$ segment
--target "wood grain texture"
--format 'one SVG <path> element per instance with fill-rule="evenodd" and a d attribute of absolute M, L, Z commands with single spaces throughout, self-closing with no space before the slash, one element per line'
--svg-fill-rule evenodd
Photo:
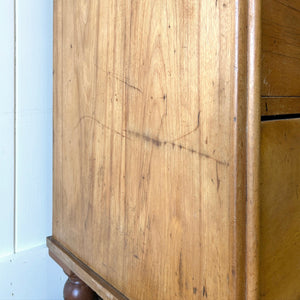
<path fill-rule="evenodd" d="M 241 299 L 245 293 L 245 234 L 246 162 L 247 44 L 247 6 L 245 1 L 131 1 L 127 0 L 93 1 L 55 0 L 54 55 L 54 192 L 53 237 L 86 265 L 130 299 Z M 258 117 L 254 101 L 252 119 Z M 255 64 L 249 68 L 259 67 Z"/>
<path fill-rule="evenodd" d="M 233 247 L 232 270 L 233 278 L 231 286 L 232 292 L 231 299 L 242 299 L 245 297 L 246 283 L 246 227 L 246 187 L 247 173 L 246 169 L 247 141 L 246 129 L 247 111 L 247 97 L 244 96 L 248 90 L 247 83 L 248 64 L 247 66 L 248 54 L 248 5 L 245 1 L 236 2 L 235 8 L 235 40 L 233 43 L 235 47 L 234 58 L 234 76 L 233 83 L 234 87 L 233 91 L 233 104 L 234 124 L 232 134 L 232 142 L 233 140 L 232 150 L 233 164 L 231 170 L 231 184 L 230 189 L 232 201 L 230 209 L 230 214 L 233 219 L 233 234 L 230 242 Z"/>
<path fill-rule="evenodd" d="M 300 96 L 300 8 L 300 2 L 297 0 L 263 0 L 262 3 L 262 96 Z"/>
<path fill-rule="evenodd" d="M 293 300 L 300 299 L 300 261 L 299 257 L 300 249 L 300 150 L 300 119 L 288 120 L 262 122 L 261 158 L 261 243 L 260 251 L 261 259 L 260 267 L 261 287 L 261 300 L 267 300 L 275 299 L 282 300 Z"/>
<path fill-rule="evenodd" d="M 259 206 L 260 202 L 259 195 L 259 190 L 260 176 L 259 172 L 260 152 L 260 125 L 261 113 L 260 108 L 261 86 L 261 67 L 260 59 L 261 55 L 261 1 L 249 1 L 248 6 L 248 49 L 247 54 L 248 54 L 247 97 L 247 128 L 246 132 L 247 136 L 247 165 L 246 169 L 247 179 L 246 188 L 247 192 L 246 217 L 246 294 L 246 299 L 255 300 L 259 298 Z"/>
<path fill-rule="evenodd" d="M 300 114 L 300 97 L 262 97 L 261 102 L 261 115 L 264 116 L 280 115 L 293 114 Z"/>

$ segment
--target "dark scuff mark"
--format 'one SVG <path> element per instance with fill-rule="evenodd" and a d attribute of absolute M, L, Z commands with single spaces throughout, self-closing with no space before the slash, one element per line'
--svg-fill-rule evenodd
<path fill-rule="evenodd" d="M 203 297 L 207 297 L 206 298 L 208 297 L 207 291 L 205 286 L 203 286 Z"/>
<path fill-rule="evenodd" d="M 197 294 L 197 288 L 195 287 L 193 287 L 193 294 Z"/>
<path fill-rule="evenodd" d="M 128 130 L 127 131 L 128 133 L 134 135 L 134 136 L 139 138 L 143 138 L 145 141 L 150 142 L 159 147 L 160 146 L 162 145 L 162 142 L 159 140 L 148 136 L 144 134 L 140 134 L 140 133 Z"/>
<path fill-rule="evenodd" d="M 164 94 L 163 97 L 163 99 L 165 103 L 165 112 L 163 116 L 164 117 L 166 117 L 168 113 L 168 103 L 167 94 Z"/>
<path fill-rule="evenodd" d="M 220 185 L 221 179 L 220 181 L 218 170 L 218 164 L 216 161 L 216 172 L 217 186 L 217 191 L 219 191 Z"/>
<path fill-rule="evenodd" d="M 266 102 L 265 105 L 266 112 L 268 112 L 268 104 Z"/>
<path fill-rule="evenodd" d="M 218 2 L 218 0 L 215 0 L 215 5 L 217 8 Z"/>
<path fill-rule="evenodd" d="M 226 161 L 219 160 L 216 158 L 205 153 L 194 150 L 196 149 L 186 147 L 181 144 L 177 144 L 172 141 L 168 141 L 166 140 L 162 141 L 156 138 L 150 137 L 150 136 L 133 131 L 128 130 L 123 133 L 116 130 L 104 124 L 94 117 L 86 115 L 82 116 L 72 130 L 75 131 L 83 120 L 91 120 L 104 129 L 111 131 L 111 132 L 129 140 L 131 140 L 128 136 L 128 134 L 132 135 L 138 138 L 141 138 L 147 142 L 151 143 L 158 147 L 162 146 L 163 145 L 168 146 L 166 145 L 171 145 L 173 149 L 176 147 L 180 149 L 180 150 L 184 150 L 189 152 L 193 154 L 197 154 L 198 156 L 213 160 L 218 164 L 222 165 L 229 166 L 229 163 Z M 198 118 L 198 122 L 197 127 L 199 127 L 200 121 L 200 113 L 199 111 Z M 216 151 L 214 150 L 213 154 Z M 197 129 L 196 127 L 195 130 Z"/>
<path fill-rule="evenodd" d="M 183 275 L 182 258 L 182 251 L 180 251 L 179 263 L 178 268 L 178 277 L 179 293 L 181 297 L 183 293 Z"/>
<path fill-rule="evenodd" d="M 134 254 L 133 256 L 137 259 L 139 260 L 139 257 L 138 256 Z"/>
<path fill-rule="evenodd" d="M 148 135 L 143 134 L 133 131 L 127 130 L 127 133 L 136 137 L 144 139 L 146 142 L 150 142 L 154 144 L 155 146 L 159 147 L 163 145 L 170 145 L 174 148 L 177 147 L 178 149 L 187 151 L 193 154 L 197 154 L 198 156 L 213 160 L 218 164 L 222 165 L 229 166 L 229 163 L 226 161 L 219 160 L 205 153 L 199 152 L 194 149 L 186 147 L 181 144 L 177 144 L 171 141 L 162 141 L 156 138 L 149 137 Z"/>
<path fill-rule="evenodd" d="M 232 269 L 232 276 L 235 277 L 235 269 Z"/>

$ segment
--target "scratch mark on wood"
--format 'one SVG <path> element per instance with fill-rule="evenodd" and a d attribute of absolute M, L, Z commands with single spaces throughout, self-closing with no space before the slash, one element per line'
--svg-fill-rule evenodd
<path fill-rule="evenodd" d="M 297 8 L 290 6 L 292 5 L 289 5 L 277 0 L 277 2 L 284 6 L 297 12 L 300 12 L 300 10 L 296 9 Z"/>
<path fill-rule="evenodd" d="M 143 91 L 141 89 L 130 83 L 128 82 L 130 81 L 125 78 L 125 80 L 121 78 L 117 75 L 111 72 L 104 70 L 97 65 L 95 63 L 95 67 L 99 69 L 101 69 L 99 70 L 103 72 L 108 76 L 110 76 L 123 83 L 127 86 L 139 92 L 139 93 L 143 93 Z"/>
<path fill-rule="evenodd" d="M 200 112 L 199 110 L 197 120 L 197 124 L 195 128 L 194 129 L 179 137 L 175 139 L 170 141 L 171 142 L 177 141 L 191 134 L 197 130 L 198 130 L 198 129 L 200 126 Z"/>
<path fill-rule="evenodd" d="M 123 83 L 127 86 L 136 90 L 141 93 L 143 93 L 142 90 L 135 86 L 131 84 L 126 81 L 121 79 L 116 76 L 113 76 L 113 77 Z"/>
<path fill-rule="evenodd" d="M 94 117 L 85 115 L 86 116 L 82 116 L 74 127 L 73 131 L 75 131 L 78 127 L 82 121 L 86 120 L 90 120 L 94 122 L 100 126 L 104 129 L 108 130 L 118 135 L 119 135 L 124 138 L 129 139 L 127 136 L 118 131 L 113 129 L 106 125 L 102 123 Z"/>
<path fill-rule="evenodd" d="M 99 121 L 97 118 L 90 116 L 84 115 L 86 116 L 82 116 L 72 130 L 75 131 L 83 120 L 91 120 L 104 129 L 111 131 L 111 132 L 129 140 L 131 140 L 128 136 L 128 134 L 133 136 L 137 138 L 141 138 L 147 142 L 151 143 L 158 147 L 165 145 L 163 146 L 171 145 L 174 150 L 175 146 L 176 148 L 190 152 L 190 153 L 199 155 L 200 157 L 204 157 L 208 159 L 214 160 L 217 164 L 228 166 L 230 164 L 226 161 L 220 160 L 208 154 L 201 152 L 194 150 L 196 149 L 185 147 L 185 146 L 181 144 L 177 144 L 172 141 L 165 141 L 167 140 L 162 141 L 156 138 L 151 137 L 147 135 L 137 132 L 129 130 L 125 131 L 126 134 L 124 134 L 114 129 L 113 129 Z"/>

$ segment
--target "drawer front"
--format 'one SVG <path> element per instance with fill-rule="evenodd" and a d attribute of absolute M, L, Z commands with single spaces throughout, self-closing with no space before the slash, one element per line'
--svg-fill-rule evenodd
<path fill-rule="evenodd" d="M 270 0 L 263 0 L 262 3 L 262 96 L 300 96 L 300 0 L 284 0 L 280 1 Z"/>
<path fill-rule="evenodd" d="M 300 299 L 300 184 L 300 119 L 292 119 L 288 120 L 262 122 L 261 157 L 261 237 L 260 260 L 261 300 L 291 300 Z"/>
<path fill-rule="evenodd" d="M 300 97 L 262 97 L 261 106 L 261 115 L 264 116 L 292 115 L 296 115 L 300 116 Z"/>

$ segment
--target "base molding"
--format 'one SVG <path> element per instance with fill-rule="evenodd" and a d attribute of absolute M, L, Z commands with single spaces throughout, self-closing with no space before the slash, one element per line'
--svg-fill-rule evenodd
<path fill-rule="evenodd" d="M 62 267 L 66 274 L 70 277 L 71 274 L 75 274 L 79 278 L 96 293 L 104 300 L 129 300 L 129 299 L 113 287 L 100 276 L 92 270 L 85 264 L 62 245 L 54 238 L 52 236 L 47 238 L 47 246 L 49 250 L 49 255 Z"/>

